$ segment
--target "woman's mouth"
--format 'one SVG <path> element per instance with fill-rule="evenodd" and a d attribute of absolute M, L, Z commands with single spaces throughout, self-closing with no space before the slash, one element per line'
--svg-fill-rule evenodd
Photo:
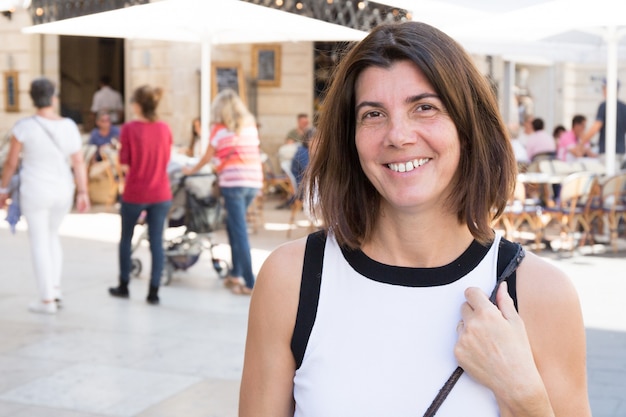
<path fill-rule="evenodd" d="M 421 158 L 417 159 L 403 163 L 391 163 L 387 165 L 389 169 L 395 172 L 408 172 L 413 170 L 429 162 L 431 158 Z"/>

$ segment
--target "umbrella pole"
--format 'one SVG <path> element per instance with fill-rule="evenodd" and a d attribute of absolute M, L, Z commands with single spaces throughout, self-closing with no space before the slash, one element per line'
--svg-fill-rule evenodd
<path fill-rule="evenodd" d="M 616 26 L 609 26 L 606 31 L 607 53 L 606 101 L 605 136 L 606 175 L 613 175 L 616 171 L 616 124 L 617 116 L 616 112 L 617 104 L 617 50 L 618 36 Z"/>
<path fill-rule="evenodd" d="M 204 39 L 201 44 L 201 89 L 200 93 L 201 105 L 201 112 L 200 116 L 201 120 L 201 147 L 203 154 L 208 145 L 209 137 L 210 102 L 211 92 L 211 85 L 210 81 L 211 71 L 210 65 L 211 61 L 211 41 L 208 39 Z"/>

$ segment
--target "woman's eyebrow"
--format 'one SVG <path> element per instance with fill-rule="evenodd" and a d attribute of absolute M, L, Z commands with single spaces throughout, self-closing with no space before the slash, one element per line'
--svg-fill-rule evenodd
<path fill-rule="evenodd" d="M 363 107 L 382 107 L 382 103 L 378 102 L 368 101 L 364 101 L 362 102 L 361 102 L 355 106 L 355 113 L 358 113 L 359 109 Z"/>
<path fill-rule="evenodd" d="M 410 104 L 421 100 L 427 98 L 433 98 L 440 99 L 438 95 L 434 93 L 423 93 L 416 95 L 407 97 L 405 100 L 405 103 Z M 373 101 L 363 101 L 355 106 L 355 112 L 358 112 L 363 107 L 382 107 L 382 103 Z"/>
<path fill-rule="evenodd" d="M 416 95 L 407 97 L 405 101 L 408 104 L 416 102 L 426 98 L 435 98 L 439 100 L 440 99 L 438 95 L 434 93 L 423 93 Z"/>

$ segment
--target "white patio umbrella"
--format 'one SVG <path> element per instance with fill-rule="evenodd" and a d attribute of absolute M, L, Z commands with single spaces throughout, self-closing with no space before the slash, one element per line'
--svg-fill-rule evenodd
<path fill-rule="evenodd" d="M 455 0 L 376 0 L 383 3 L 411 10 L 413 20 L 429 23 L 441 29 L 457 40 L 470 52 L 508 56 L 542 58 L 554 62 L 606 62 L 607 98 L 606 121 L 606 164 L 607 174 L 615 173 L 615 152 L 617 63 L 619 58 L 626 59 L 626 2 L 614 0 L 521 0 L 512 1 L 478 0 L 467 2 Z"/>
<path fill-rule="evenodd" d="M 274 9 L 237 0 L 161 0 L 145 4 L 27 27 L 23 29 L 23 33 L 30 33 L 157 40 L 201 43 L 201 123 L 203 132 L 208 132 L 209 114 L 211 91 L 210 75 L 211 45 L 225 44 L 312 41 L 351 41 L 363 39 L 366 32 Z M 203 137 L 203 148 L 206 144 L 206 137 Z"/>
<path fill-rule="evenodd" d="M 606 174 L 611 175 L 616 172 L 615 155 L 616 126 L 617 75 L 618 51 L 621 39 L 626 37 L 626 3 L 612 0 L 595 0 L 592 5 L 588 1 L 576 0 L 549 0 L 508 12 L 495 15 L 479 22 L 471 29 L 467 26 L 452 31 L 452 35 L 467 39 L 473 39 L 493 42 L 494 36 L 499 44 L 509 42 L 512 47 L 526 42 L 547 47 L 555 55 L 567 51 L 579 50 L 580 56 L 579 61 L 584 61 L 587 54 L 605 55 L 606 66 L 607 98 L 605 135 L 606 143 Z M 589 39 L 595 39 L 595 43 L 589 43 Z M 581 32 L 588 36 L 581 37 Z"/>

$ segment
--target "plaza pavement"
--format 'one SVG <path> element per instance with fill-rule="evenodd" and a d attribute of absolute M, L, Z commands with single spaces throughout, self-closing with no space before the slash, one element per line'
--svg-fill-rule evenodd
<path fill-rule="evenodd" d="M 143 261 L 144 269 L 139 278 L 132 280 L 130 301 L 108 296 L 107 287 L 116 284 L 117 268 L 116 256 L 119 220 L 113 209 L 99 207 L 86 214 L 70 214 L 61 228 L 65 256 L 64 307 L 56 316 L 35 315 L 27 311 L 26 305 L 37 297 L 24 223 L 13 236 L 4 223 L 5 212 L 0 211 L 0 417 L 94 417 L 117 416 L 160 417 L 233 417 L 237 415 L 238 393 L 244 347 L 249 297 L 232 295 L 223 287 L 212 267 L 208 253 L 203 253 L 199 261 L 188 270 L 175 273 L 173 282 L 160 290 L 161 306 L 150 306 L 145 302 L 149 258 L 147 246 L 141 246 L 135 254 Z M 594 247 L 596 254 L 555 254 L 546 250 L 540 253 L 568 272 L 579 292 L 587 331 L 589 394 L 594 417 L 625 417 L 626 412 L 626 246 L 622 241 L 618 254 L 607 253 L 602 246 Z M 251 236 L 254 269 L 258 269 L 269 251 L 287 240 L 286 230 L 289 211 L 272 209 L 277 203 L 270 201 L 264 207 L 265 228 Z M 214 238 L 218 256 L 228 257 L 225 232 L 217 231 Z M 292 238 L 306 236 L 306 226 L 292 232 Z"/>

